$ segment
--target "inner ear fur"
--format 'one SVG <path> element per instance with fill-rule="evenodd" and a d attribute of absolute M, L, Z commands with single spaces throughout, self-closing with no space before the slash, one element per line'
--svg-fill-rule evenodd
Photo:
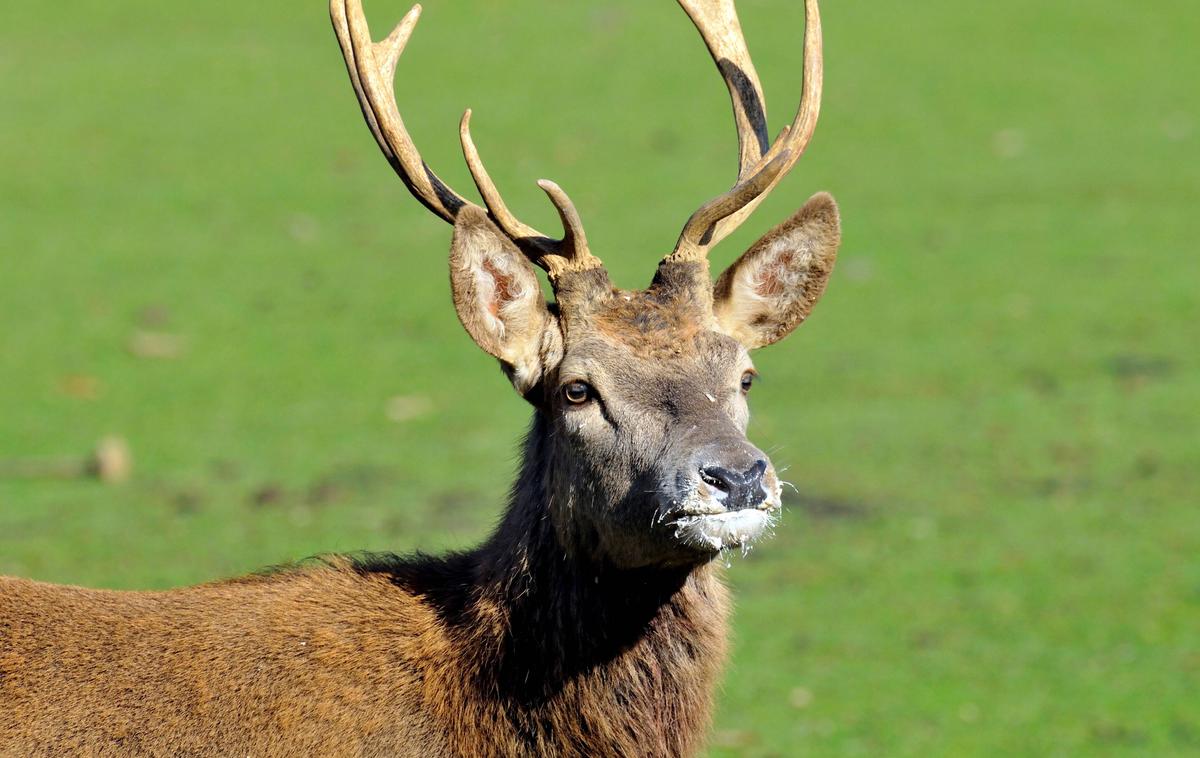
<path fill-rule="evenodd" d="M 519 392 L 526 393 L 538 383 L 551 354 L 561 342 L 556 322 L 544 299 L 536 273 L 525 256 L 479 207 L 463 207 L 456 218 L 450 256 L 450 271 L 453 300 L 459 319 L 470 336 L 485 352 L 499 359 Z"/>
<path fill-rule="evenodd" d="M 749 349 L 765 346 L 782 339 L 805 320 L 824 291 L 833 268 L 841 238 L 839 211 L 832 196 L 823 192 L 815 195 L 797 212 L 761 238 L 724 271 L 714 286 L 714 314 L 720 330 L 738 340 Z"/>

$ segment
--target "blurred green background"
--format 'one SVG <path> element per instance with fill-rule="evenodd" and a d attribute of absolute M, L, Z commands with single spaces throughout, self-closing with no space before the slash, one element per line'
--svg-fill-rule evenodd
<path fill-rule="evenodd" d="M 846 238 L 831 287 L 813 318 L 789 340 L 760 353 L 752 435 L 797 485 L 778 535 L 727 572 L 738 596 L 734 652 L 720 699 L 713 755 L 1200 755 L 1200 358 L 1198 15 L 1193 2 L 825 2 L 827 93 L 818 136 L 794 173 L 714 258 L 720 267 L 819 188 L 833 191 L 841 203 Z M 500 511 L 528 410 L 455 321 L 445 271 L 450 229 L 412 202 L 363 127 L 322 2 L 16 3 L 0 29 L 0 458 L 83 454 L 105 433 L 128 438 L 137 466 L 128 485 L 0 478 L 0 573 L 105 587 L 158 588 L 213 579 L 316 553 L 357 549 L 438 550 L 479 541 Z M 726 94 L 695 32 L 674 2 L 431 1 L 400 66 L 397 92 L 410 129 L 428 161 L 460 191 L 472 187 L 457 149 L 456 120 L 471 105 L 475 139 L 511 206 L 539 228 L 557 224 L 534 179 L 551 176 L 571 193 L 618 285 L 643 287 L 690 211 L 731 182 L 736 150 Z M 803 8 L 793 1 L 742 0 L 740 11 L 777 131 L 797 104 Z M 375 0 L 366 9 L 381 37 L 408 7 Z"/>

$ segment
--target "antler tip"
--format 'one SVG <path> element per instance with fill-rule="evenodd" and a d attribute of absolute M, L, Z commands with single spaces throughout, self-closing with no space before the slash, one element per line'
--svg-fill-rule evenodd
<path fill-rule="evenodd" d="M 403 37 L 406 42 L 411 34 L 422 12 L 422 5 L 418 2 L 407 12 L 397 24 L 390 37 L 398 38 Z M 357 3 L 361 0 L 355 0 Z"/>
<path fill-rule="evenodd" d="M 478 155 L 470 133 L 470 122 L 472 114 L 472 109 L 467 108 L 460 119 L 459 130 L 461 144 L 466 158 L 474 176 L 475 172 L 473 163 L 478 161 Z"/>

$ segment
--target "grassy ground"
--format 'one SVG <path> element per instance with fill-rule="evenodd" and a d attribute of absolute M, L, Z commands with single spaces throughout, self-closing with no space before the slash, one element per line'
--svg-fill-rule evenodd
<path fill-rule="evenodd" d="M 720 706 L 714 755 L 1200 755 L 1200 364 L 1196 333 L 1200 312 L 1200 125 L 1195 96 L 1200 16 L 1183 0 L 1148 3 L 854 3 L 826 0 L 827 94 L 819 135 L 795 174 L 715 256 L 720 266 L 819 188 L 840 198 L 847 233 L 838 272 L 814 319 L 790 340 L 760 354 L 753 435 L 800 487 L 777 537 L 728 572 L 739 597 L 735 649 Z M 106 432 L 127 436 L 137 458 L 137 478 L 119 489 L 85 482 L 0 481 L 0 572 L 108 587 L 162 587 L 220 577 L 322 551 L 441 548 L 477 541 L 499 511 L 527 410 L 456 323 L 446 285 L 447 228 L 418 209 L 386 167 L 360 121 L 321 2 L 78 3 L 16 5 L 0 29 L 0 457 L 81 452 Z M 411 129 L 429 160 L 454 186 L 470 187 L 455 145 L 458 113 L 472 105 L 476 139 L 510 202 L 539 227 L 554 224 L 533 179 L 552 176 L 571 192 L 618 284 L 641 287 L 691 209 L 729 182 L 735 155 L 724 92 L 686 18 L 670 3 L 428 2 L 397 86 Z M 783 0 L 743 0 L 742 15 L 778 126 L 797 101 L 801 9 Z M 405 8 L 377 0 L 368 5 L 379 35 Z M 145 357 L 146 335 L 169 334 L 171 358 Z"/>

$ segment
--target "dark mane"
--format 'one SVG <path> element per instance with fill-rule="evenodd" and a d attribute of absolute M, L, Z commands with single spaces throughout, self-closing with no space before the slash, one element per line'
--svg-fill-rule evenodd
<path fill-rule="evenodd" d="M 478 570 L 479 551 L 455 552 L 439 556 L 418 552 L 408 555 L 401 555 L 391 552 L 376 552 L 363 551 L 341 555 L 342 559 L 349 561 L 349 568 L 361 576 L 384 575 L 395 586 L 427 602 L 447 625 L 454 627 L 464 623 L 463 615 L 468 603 Z"/>

